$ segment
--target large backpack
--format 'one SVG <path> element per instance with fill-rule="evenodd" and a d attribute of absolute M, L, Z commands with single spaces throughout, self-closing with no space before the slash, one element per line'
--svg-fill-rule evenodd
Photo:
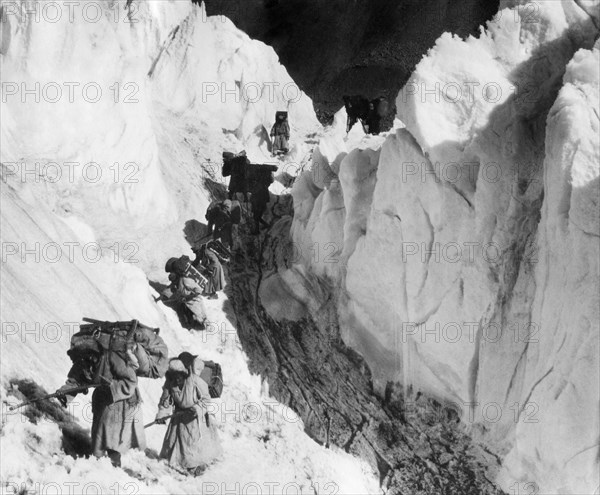
<path fill-rule="evenodd" d="M 223 201 L 215 201 L 210 204 L 205 215 L 206 220 L 214 224 L 219 218 L 227 217 L 230 222 L 234 225 L 240 224 L 242 216 L 242 209 L 239 201 L 235 200 L 230 200 L 231 204 L 230 208 L 228 212 L 223 208 Z"/>
<path fill-rule="evenodd" d="M 212 361 L 204 361 L 204 368 L 200 374 L 200 378 L 202 378 L 208 385 L 211 398 L 218 398 L 221 396 L 223 388 L 223 379 L 221 367 L 219 364 Z"/>
<path fill-rule="evenodd" d="M 230 152 L 223 152 L 222 157 L 223 157 L 222 176 L 226 177 L 231 175 L 232 162 L 235 156 L 234 153 Z"/>
<path fill-rule="evenodd" d="M 209 249 L 217 256 L 218 260 L 222 263 L 228 263 L 231 258 L 231 252 L 224 246 L 220 240 L 210 240 L 204 245 L 204 249 Z"/>
<path fill-rule="evenodd" d="M 137 376 L 151 378 L 160 378 L 164 376 L 169 362 L 167 345 L 159 335 L 159 328 L 154 328 L 141 324 L 136 320 L 116 322 L 110 322 L 86 318 L 82 318 L 86 323 L 80 325 L 80 331 L 72 336 L 70 349 L 66 352 L 73 360 L 79 351 L 89 349 L 94 347 L 99 349 L 101 353 L 119 352 L 128 358 L 135 360 Z"/>
<path fill-rule="evenodd" d="M 204 361 L 199 357 L 185 352 L 190 360 L 187 364 L 180 355 L 179 359 L 183 361 L 189 372 L 198 376 L 208 384 L 209 392 L 211 398 L 218 398 L 221 396 L 223 388 L 223 380 L 221 367 L 219 364 L 212 361 Z M 198 371 L 199 363 L 203 363 L 203 369 Z"/>
<path fill-rule="evenodd" d="M 200 288 L 204 289 L 208 282 L 208 279 L 195 267 L 193 265 L 190 259 L 187 255 L 184 255 L 172 262 L 170 266 L 172 271 L 178 275 L 187 277 L 191 278 L 197 282 Z"/>

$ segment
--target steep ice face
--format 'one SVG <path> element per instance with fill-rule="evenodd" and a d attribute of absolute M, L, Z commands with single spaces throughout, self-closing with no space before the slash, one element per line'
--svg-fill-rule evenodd
<path fill-rule="evenodd" d="M 517 441 L 506 458 L 507 477 L 515 473 L 523 479 L 535 472 L 536 479 L 543 480 L 541 491 L 555 489 L 561 493 L 584 493 L 598 487 L 598 480 L 591 474 L 597 471 L 599 426 L 598 393 L 600 382 L 598 375 L 599 269 L 599 239 L 598 194 L 599 190 L 598 139 L 600 128 L 597 111 L 599 103 L 598 97 L 600 45 L 597 41 L 593 50 L 579 49 L 567 66 L 561 90 L 548 115 L 543 180 L 545 195 L 542 208 L 537 247 L 539 254 L 534 276 L 536 283 L 530 319 L 539 323 L 539 342 L 530 344 L 523 359 L 521 394 L 528 402 L 539 406 L 540 421 L 536 423 L 520 421 L 516 424 L 515 437 Z M 546 465 L 537 465 L 538 452 L 545 452 Z M 522 418 L 534 410 L 520 412 Z"/>
<path fill-rule="evenodd" d="M 393 130 L 383 143 L 365 141 L 354 151 L 334 136 L 325 137 L 314 154 L 312 170 L 304 173 L 293 189 L 296 212 L 291 234 L 301 251 L 296 270 L 303 281 L 307 270 L 338 287 L 340 321 L 345 339 L 367 358 L 381 389 L 389 379 L 453 402 L 473 429 L 506 456 L 501 482 L 505 490 L 538 488 L 540 493 L 593 493 L 599 482 L 595 464 L 598 454 L 598 191 L 599 156 L 597 100 L 598 86 L 598 49 L 590 50 L 598 33 L 598 2 L 545 2 L 534 5 L 506 2 L 478 39 L 443 35 L 418 66 L 397 99 L 398 116 L 407 127 Z M 324 254 L 332 245 L 335 251 L 328 266 Z M 287 274 L 287 287 L 295 288 L 293 277 Z"/>
<path fill-rule="evenodd" d="M 43 418 L 35 425 L 20 412 L 2 416 L 2 478 L 18 488 L 67 491 L 138 491 L 142 493 L 191 493 L 247 489 L 282 490 L 287 483 L 302 489 L 376 492 L 378 483 L 365 463 L 346 454 L 321 447 L 307 437 L 298 418 L 269 397 L 266 385 L 248 371 L 247 359 L 236 336 L 235 321 L 223 297 L 207 304 L 211 330 L 196 336 L 181 327 L 174 312 L 152 299 L 158 295 L 148 284 L 148 278 L 164 282 L 164 261 L 173 255 L 192 254 L 184 232 L 187 220 L 202 220 L 209 201 L 208 187 L 224 187 L 216 166 L 224 149 L 247 149 L 254 160 L 264 160 L 268 148 L 256 126 L 270 126 L 276 110 L 288 109 L 298 154 L 305 148 L 303 133 L 320 130 L 308 98 L 294 94 L 290 78 L 271 49 L 244 36 L 226 18 L 207 18 L 204 9 L 183 1 L 56 3 L 62 16 L 54 23 L 56 12 L 44 2 L 7 2 L 2 4 L 2 149 L 1 228 L 2 384 L 0 392 L 3 403 L 18 401 L 8 386 L 11 379 L 27 379 L 52 392 L 64 382 L 70 363 L 66 355 L 70 337 L 83 316 L 111 320 L 136 318 L 149 325 L 158 326 L 173 355 L 185 349 L 222 364 L 226 390 L 216 413 L 226 455 L 200 479 L 182 476 L 140 452 L 129 452 L 122 462 L 129 472 L 112 468 L 107 459 L 74 459 L 65 455 L 61 432 L 55 421 Z M 140 379 L 145 421 L 153 420 L 163 380 Z M 90 429 L 89 396 L 80 395 L 71 413 L 82 429 Z M 165 432 L 164 426 L 147 429 L 148 448 L 158 452 Z M 245 85 L 261 91 L 261 98 L 241 94 Z"/>

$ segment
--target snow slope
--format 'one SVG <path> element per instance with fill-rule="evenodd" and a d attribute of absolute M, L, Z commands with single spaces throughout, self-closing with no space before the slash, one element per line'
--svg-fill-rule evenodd
<path fill-rule="evenodd" d="M 130 452 L 123 459 L 123 470 L 111 467 L 107 459 L 74 459 L 63 453 L 58 425 L 46 417 L 34 424 L 21 413 L 2 412 L 0 476 L 9 488 L 70 491 L 94 490 L 145 493 L 186 493 L 285 489 L 324 493 L 377 492 L 379 484 L 365 463 L 342 452 L 321 447 L 305 435 L 298 417 L 269 397 L 266 385 L 249 373 L 245 355 L 236 336 L 235 321 L 225 296 L 208 304 L 210 329 L 201 334 L 182 329 L 173 311 L 152 300 L 157 295 L 146 278 L 164 282 L 163 262 L 171 255 L 192 254 L 185 236 L 191 234 L 185 222 L 202 219 L 209 200 L 209 189 L 223 187 L 217 168 L 222 150 L 246 148 L 254 161 L 268 159 L 268 147 L 262 126 L 268 128 L 276 110 L 289 109 L 296 155 L 306 152 L 305 134 L 320 130 L 308 97 L 279 90 L 293 83 L 271 49 L 241 33 L 224 17 L 207 18 L 203 9 L 184 1 L 55 3 L 53 8 L 42 2 L 3 4 L 2 43 L 2 171 L 1 208 L 2 274 L 1 278 L 2 332 L 1 358 L 3 408 L 19 399 L 9 384 L 12 379 L 30 379 L 50 392 L 63 383 L 70 364 L 65 352 L 76 324 L 84 316 L 110 320 L 135 318 L 159 328 L 174 355 L 186 349 L 223 364 L 225 392 L 214 406 L 225 453 L 201 478 L 186 478 L 140 452 Z M 153 420 L 161 387 L 161 380 L 140 380 L 145 421 Z M 71 415 L 85 429 L 90 428 L 89 396 L 80 396 Z M 148 448 L 159 451 L 165 427 L 148 428 Z M 220 93 L 223 89 L 259 88 L 261 97 Z M 56 22 L 56 5 L 63 16 Z"/>
<path fill-rule="evenodd" d="M 357 146 L 355 134 L 345 142 L 342 129 L 334 127 L 314 152 L 311 170 L 304 173 L 293 189 L 295 212 L 292 234 L 301 254 L 295 267 L 280 275 L 290 294 L 310 307 L 310 278 L 316 276 L 335 287 L 344 339 L 366 357 L 382 390 L 390 379 L 454 403 L 473 433 L 491 444 L 505 460 L 499 481 L 505 490 L 536 490 L 540 493 L 592 493 L 598 486 L 599 391 L 598 238 L 598 177 L 599 173 L 598 90 L 598 2 L 531 2 L 502 2 L 498 13 L 478 38 L 461 39 L 446 32 L 417 67 L 396 101 L 400 123 L 384 139 L 369 137 Z"/>

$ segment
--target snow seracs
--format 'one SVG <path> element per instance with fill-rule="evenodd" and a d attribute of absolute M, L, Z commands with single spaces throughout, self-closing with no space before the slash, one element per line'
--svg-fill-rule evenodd
<path fill-rule="evenodd" d="M 283 105 L 297 134 L 318 127 L 308 99 L 291 92 L 252 102 L 231 95 L 221 104 L 221 95 L 202 101 L 202 83 L 226 84 L 229 90 L 239 81 L 287 85 L 291 80 L 270 48 L 249 39 L 224 18 L 206 18 L 204 9 L 184 1 L 116 2 L 10 2 L 2 4 L 2 161 L 1 208 L 3 257 L 0 277 L 2 317 L 2 401 L 17 402 L 9 386 L 10 379 L 28 379 L 51 391 L 63 384 L 70 365 L 66 352 L 71 336 L 83 316 L 112 320 L 136 319 L 159 328 L 173 355 L 185 349 L 222 364 L 226 388 L 217 413 L 226 456 L 200 479 L 183 477 L 140 452 L 129 452 L 122 461 L 126 471 L 112 468 L 107 459 L 74 459 L 64 454 L 61 431 L 55 421 L 42 419 L 34 425 L 20 412 L 2 417 L 2 478 L 27 491 L 35 484 L 40 492 L 59 486 L 58 491 L 138 491 L 146 493 L 198 493 L 199 486 L 219 492 L 252 488 L 283 490 L 286 482 L 306 492 L 316 487 L 375 493 L 378 482 L 361 460 L 317 445 L 304 434 L 301 421 L 270 398 L 259 377 L 249 374 L 246 357 L 236 337 L 235 320 L 222 309 L 227 304 L 222 298 L 207 304 L 212 327 L 202 335 L 193 335 L 181 327 L 174 312 L 152 300 L 158 294 L 149 287 L 148 278 L 165 282 L 164 261 L 174 255 L 191 254 L 183 230 L 189 220 L 201 220 L 210 199 L 204 180 L 219 180 L 207 159 L 216 163 L 224 149 L 238 150 L 246 146 L 260 158 L 267 150 L 248 122 L 265 125 Z M 153 419 L 162 384 L 161 380 L 140 380 L 145 420 Z M 80 396 L 72 415 L 83 429 L 90 428 L 89 396 Z M 158 452 L 165 428 L 147 429 L 148 447 Z M 60 19 L 54 22 L 57 8 L 62 9 Z"/>
<path fill-rule="evenodd" d="M 206 197 L 173 202 L 169 191 L 189 182 L 188 177 L 171 179 L 172 161 L 219 163 L 221 149 L 226 146 L 236 151 L 246 147 L 252 160 L 269 160 L 264 128 L 270 129 L 276 110 L 288 110 L 297 154 L 304 150 L 302 134 L 319 128 L 310 99 L 294 84 L 272 49 L 238 31 L 226 17 L 207 17 L 204 7 L 177 1 L 123 2 L 58 5 L 59 20 L 51 23 L 47 16 L 58 16 L 42 2 L 15 3 L 4 9 L 3 32 L 9 32 L 3 45 L 3 119 L 12 125 L 2 127 L 2 159 L 19 181 L 27 170 L 38 170 L 54 182 L 52 187 L 70 200 L 55 198 L 55 209 L 90 210 L 100 205 L 127 220 L 120 232 L 124 236 L 137 227 L 153 228 L 171 226 L 186 208 L 197 211 L 206 206 Z M 111 222 L 91 222 L 101 235 L 115 235 L 115 228 Z"/>
<path fill-rule="evenodd" d="M 590 50 L 598 33 L 598 2 L 546 2 L 535 4 L 505 2 L 478 39 L 443 35 L 418 66 L 397 99 L 398 116 L 407 127 L 394 129 L 383 143 L 370 141 L 354 150 L 332 131 L 314 153 L 312 170 L 302 175 L 293 189 L 295 212 L 292 234 L 300 253 L 297 265 L 282 276 L 289 290 L 305 300 L 307 272 L 329 281 L 339 296 L 339 315 L 346 342 L 360 351 L 370 364 L 380 390 L 391 379 L 454 403 L 474 432 L 506 456 L 500 481 L 505 490 L 537 488 L 540 493 L 592 493 L 600 483 L 594 461 L 598 454 L 598 282 L 598 221 L 597 184 L 599 156 L 597 133 L 598 49 Z"/>

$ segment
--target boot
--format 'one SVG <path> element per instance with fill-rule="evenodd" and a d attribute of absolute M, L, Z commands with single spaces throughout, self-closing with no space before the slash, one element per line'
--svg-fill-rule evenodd
<path fill-rule="evenodd" d="M 121 454 L 117 451 L 111 450 L 107 450 L 107 454 L 110 459 L 113 466 L 117 467 L 121 467 Z"/>

